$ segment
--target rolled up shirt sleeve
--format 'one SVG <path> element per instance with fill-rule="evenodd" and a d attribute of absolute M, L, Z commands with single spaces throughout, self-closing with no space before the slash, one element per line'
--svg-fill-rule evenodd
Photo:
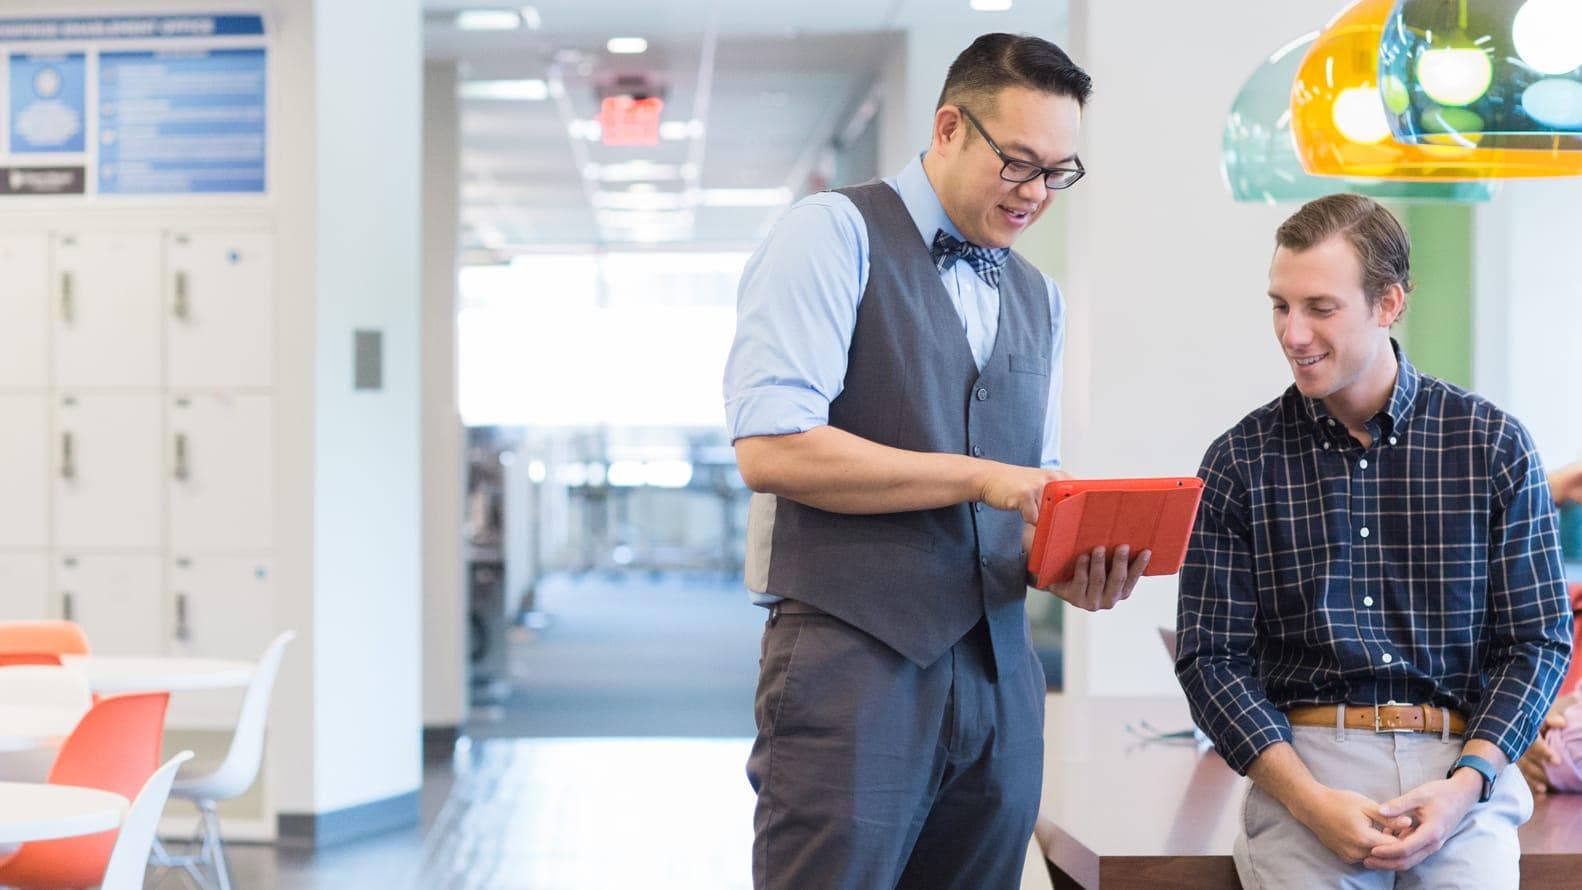
<path fill-rule="evenodd" d="M 1194 722 L 1208 735 L 1228 764 L 1242 775 L 1270 745 L 1291 739 L 1290 725 L 1284 714 L 1273 705 L 1254 670 L 1253 643 L 1256 635 L 1257 595 L 1253 572 L 1252 538 L 1245 484 L 1239 479 L 1227 435 L 1209 448 L 1199 473 L 1205 486 L 1179 583 L 1176 673 L 1187 698 Z"/>
<path fill-rule="evenodd" d="M 1554 509 L 1544 472 L 1529 435 L 1519 424 L 1507 419 L 1492 469 L 1497 513 L 1491 517 L 1488 562 L 1488 648 L 1483 667 L 1489 682 L 1470 717 L 1466 737 L 1490 741 L 1514 762 L 1534 739 L 1566 673 L 1573 643 L 1570 611 Z"/>
<path fill-rule="evenodd" d="M 829 404 L 841 393 L 861 294 L 866 285 L 869 264 L 866 226 L 854 205 L 842 195 L 827 191 L 802 200 L 780 219 L 746 265 L 739 285 L 737 327 L 725 368 L 723 384 L 727 424 L 732 441 L 743 437 L 797 433 L 828 423 Z"/>

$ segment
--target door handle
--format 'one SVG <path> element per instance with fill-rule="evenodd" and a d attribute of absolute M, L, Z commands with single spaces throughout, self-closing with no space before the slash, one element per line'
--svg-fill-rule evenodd
<path fill-rule="evenodd" d="M 178 592 L 175 597 L 176 620 L 175 635 L 176 641 L 184 643 L 189 642 L 191 637 L 191 631 L 188 619 L 188 598 L 186 593 Z"/>
<path fill-rule="evenodd" d="M 69 271 L 62 271 L 61 276 L 61 286 L 60 309 L 63 322 L 67 324 L 74 324 L 74 281 L 73 274 Z"/>
<path fill-rule="evenodd" d="M 174 445 L 174 478 L 178 481 L 187 481 L 190 477 L 190 471 L 188 457 L 187 434 L 178 432 L 175 436 Z"/>
<path fill-rule="evenodd" d="M 176 319 L 184 321 L 190 321 L 190 304 L 187 271 L 179 270 L 175 273 L 174 284 L 174 298 L 173 313 Z"/>
<path fill-rule="evenodd" d="M 68 481 L 75 480 L 76 476 L 74 457 L 74 440 L 71 431 L 62 431 L 61 478 Z"/>

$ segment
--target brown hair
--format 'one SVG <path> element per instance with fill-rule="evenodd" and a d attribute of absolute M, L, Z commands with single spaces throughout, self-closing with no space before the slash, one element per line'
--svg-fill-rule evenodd
<path fill-rule="evenodd" d="M 990 33 L 978 37 L 951 63 L 936 109 L 947 104 L 971 104 L 981 117 L 994 112 L 994 98 L 1004 87 L 1019 86 L 1075 99 L 1080 107 L 1085 105 L 1092 91 L 1091 78 L 1057 45 L 1036 36 Z"/>
<path fill-rule="evenodd" d="M 1304 251 L 1338 234 L 1344 236 L 1355 252 L 1361 265 L 1363 290 L 1370 308 L 1374 308 L 1391 285 L 1400 284 L 1404 293 L 1410 293 L 1414 287 L 1410 273 L 1410 239 L 1398 220 L 1378 202 L 1358 194 L 1342 193 L 1319 198 L 1305 204 L 1279 227 L 1276 234 L 1277 245 L 1293 251 Z"/>

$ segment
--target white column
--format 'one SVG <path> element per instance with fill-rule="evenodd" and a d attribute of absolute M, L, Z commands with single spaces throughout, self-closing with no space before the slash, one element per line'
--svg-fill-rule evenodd
<path fill-rule="evenodd" d="M 1514 415 L 1530 430 L 1548 469 L 1582 459 L 1582 282 L 1576 258 L 1577 245 L 1582 242 L 1582 224 L 1575 210 L 1582 205 L 1582 178 L 1506 182 L 1492 203 L 1478 207 L 1474 217 L 1474 388 Z"/>
<path fill-rule="evenodd" d="M 457 728 L 464 723 L 467 710 L 467 598 L 461 554 L 461 508 L 464 486 L 461 422 L 457 404 L 456 336 L 457 238 L 459 227 L 459 122 L 456 66 L 448 62 L 427 64 L 424 69 L 423 130 L 423 284 L 421 334 L 423 485 L 423 722 L 426 727 Z"/>
<path fill-rule="evenodd" d="M 1267 55 L 1302 33 L 1320 28 L 1335 11 L 1331 0 L 1257 4 L 1216 0 L 1187 4 L 1074 0 L 1071 16 L 1071 54 L 1093 77 L 1095 90 L 1085 118 L 1082 151 L 1090 175 L 1063 197 L 1069 262 L 1064 282 L 1069 309 L 1065 450 L 1069 469 L 1080 477 L 1193 475 L 1210 441 L 1256 407 L 1277 397 L 1292 380 L 1272 334 L 1266 291 L 1274 230 L 1295 207 L 1234 204 L 1220 178 L 1221 131 L 1230 103 L 1248 76 Z M 1066 685 L 1071 691 L 1116 694 L 1170 692 L 1178 687 L 1154 629 L 1175 624 L 1176 578 L 1143 578 L 1131 600 L 1109 613 L 1094 615 L 1067 608 Z"/>

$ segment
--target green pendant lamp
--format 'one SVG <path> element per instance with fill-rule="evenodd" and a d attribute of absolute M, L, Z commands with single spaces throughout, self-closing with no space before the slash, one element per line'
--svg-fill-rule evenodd
<path fill-rule="evenodd" d="M 1226 121 L 1222 146 L 1222 175 L 1235 200 L 1249 202 L 1303 202 L 1335 192 L 1352 192 L 1383 200 L 1426 202 L 1481 202 L 1490 199 L 1495 187 L 1491 181 L 1409 181 L 1313 176 L 1304 171 L 1292 139 L 1290 105 L 1292 85 L 1303 60 L 1317 36 L 1317 32 L 1300 37 L 1275 52 L 1256 68 L 1236 97 Z"/>
<path fill-rule="evenodd" d="M 1381 89 L 1389 109 L 1390 127 L 1397 140 L 1405 143 L 1556 151 L 1582 151 L 1582 0 L 1399 0 L 1387 20 L 1380 45 Z"/>

